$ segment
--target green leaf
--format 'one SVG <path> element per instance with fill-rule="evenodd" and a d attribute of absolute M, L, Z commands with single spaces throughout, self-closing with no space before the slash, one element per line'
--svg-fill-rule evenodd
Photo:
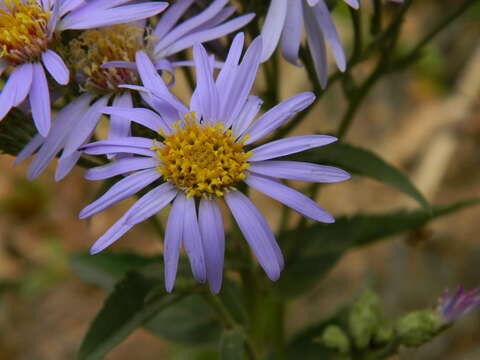
<path fill-rule="evenodd" d="M 147 257 L 129 253 L 120 253 L 106 252 L 93 255 L 84 252 L 75 254 L 70 257 L 70 266 L 74 273 L 82 280 L 88 283 L 93 284 L 107 290 L 111 290 L 116 282 L 120 280 L 128 271 L 138 270 L 152 263 L 161 262 L 161 257 Z"/>
<path fill-rule="evenodd" d="M 4 153 L 16 156 L 31 139 L 35 135 L 36 131 L 30 116 L 25 115 L 21 110 L 14 107 L 0 123 L 0 153 Z"/>
<path fill-rule="evenodd" d="M 401 192 L 413 198 L 425 208 L 429 208 L 428 202 L 404 174 L 372 152 L 346 143 L 335 143 L 330 145 L 305 152 L 300 155 L 291 156 L 292 159 L 328 165 L 337 166 L 353 174 L 364 176 L 371 178 L 391 186 Z"/>
<path fill-rule="evenodd" d="M 171 341 L 185 345 L 194 346 L 216 343 L 221 333 L 221 329 L 211 308 L 207 306 L 201 297 L 197 295 L 192 295 L 180 300 L 154 317 L 146 323 L 145 328 L 155 335 Z M 120 280 L 129 271 L 142 269 L 143 273 L 150 268 L 159 285 L 163 285 L 163 273 L 159 266 L 162 262 L 160 257 L 146 257 L 129 253 L 121 253 L 105 252 L 93 256 L 85 253 L 81 253 L 71 256 L 70 263 L 73 270 L 83 281 L 96 285 L 107 290 L 111 290 L 116 282 Z M 238 303 L 240 295 L 234 284 L 226 278 L 223 288 L 219 296 L 224 297 L 229 301 L 229 306 L 237 315 L 237 320 L 241 321 L 240 317 L 247 317 L 241 312 L 244 311 Z M 179 272 L 179 277 L 184 273 L 188 272 L 188 265 L 180 263 Z"/>
<path fill-rule="evenodd" d="M 158 281 L 149 279 L 136 272 L 129 272 L 125 278 L 116 285 L 113 291 L 106 300 L 102 308 L 95 318 L 88 331 L 81 345 L 78 357 L 79 360 L 90 360 L 101 359 L 111 350 L 125 339 L 131 332 L 145 324 L 152 317 L 180 299 L 180 295 L 171 295 L 166 293 L 163 289 L 163 284 L 159 286 Z"/>
<path fill-rule="evenodd" d="M 299 296 L 309 289 L 331 270 L 336 263 L 349 248 L 363 246 L 380 241 L 386 237 L 418 228 L 437 218 L 447 215 L 468 207 L 478 204 L 480 200 L 476 199 L 459 202 L 448 206 L 437 206 L 430 210 L 422 209 L 410 211 L 406 210 L 401 210 L 383 214 L 359 214 L 349 217 L 339 217 L 334 224 L 316 224 L 299 231 L 289 231 L 280 238 L 284 246 L 298 250 L 289 255 L 286 266 L 288 270 L 282 276 L 276 285 L 276 289 L 281 296 L 289 298 Z M 303 240 L 301 246 L 293 246 Z M 291 246 L 285 244 L 293 242 Z"/>
<path fill-rule="evenodd" d="M 245 338 L 243 330 L 239 328 L 235 328 L 237 329 L 228 330 L 223 333 L 220 344 L 220 360 L 243 360 L 244 356 L 244 346 Z"/>
<path fill-rule="evenodd" d="M 220 336 L 221 332 L 221 327 L 217 320 L 213 311 L 203 300 L 199 295 L 191 295 L 181 300 L 156 316 L 145 325 L 147 329 L 156 335 L 165 339 L 185 345 L 195 346 L 196 345 L 212 344 L 216 342 Z"/>

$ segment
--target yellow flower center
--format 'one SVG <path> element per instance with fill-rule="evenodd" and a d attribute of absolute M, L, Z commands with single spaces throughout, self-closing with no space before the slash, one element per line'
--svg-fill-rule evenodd
<path fill-rule="evenodd" d="M 48 32 L 47 32 L 49 13 L 42 10 L 36 0 L 28 0 L 23 2 L 20 0 L 3 0 L 7 10 L 0 9 L 0 57 L 14 65 L 37 60 L 40 54 L 47 49 L 48 42 Z"/>
<path fill-rule="evenodd" d="M 142 40 L 143 30 L 138 27 L 130 25 L 114 25 L 114 26 L 103 28 L 99 30 L 90 30 L 86 31 L 75 40 L 71 41 L 70 50 L 72 57 L 73 66 L 80 74 L 84 79 L 84 87 L 90 90 L 99 90 L 102 92 L 110 92 L 119 90 L 117 85 L 126 84 L 137 84 L 139 80 L 136 70 L 124 68 L 101 68 L 103 64 L 113 61 L 120 61 L 135 62 L 135 52 L 143 48 Z"/>
<path fill-rule="evenodd" d="M 209 197 L 213 196 L 222 197 L 225 191 L 233 188 L 235 184 L 245 178 L 245 171 L 249 166 L 246 160 L 252 154 L 245 151 L 243 145 L 246 138 L 236 142 L 231 130 L 226 130 L 220 123 L 214 126 L 199 124 L 195 121 L 195 115 L 192 113 L 185 115 L 183 129 L 177 123 L 173 125 L 174 131 L 164 139 L 163 144 L 154 145 L 151 150 L 156 150 L 158 159 L 163 163 L 157 169 L 164 177 L 168 181 L 186 193 L 187 197 Z"/>

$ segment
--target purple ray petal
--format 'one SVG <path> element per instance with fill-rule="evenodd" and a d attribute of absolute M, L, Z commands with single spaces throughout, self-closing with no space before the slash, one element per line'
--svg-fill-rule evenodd
<path fill-rule="evenodd" d="M 165 234 L 164 245 L 164 259 L 165 287 L 167 292 L 171 292 L 173 288 L 177 271 L 180 249 L 183 233 L 184 224 L 183 226 L 185 207 L 185 202 L 181 201 L 180 197 L 177 197 L 173 204 L 168 217 Z"/>
<path fill-rule="evenodd" d="M 195 90 L 195 94 L 192 97 L 191 106 L 192 110 L 197 111 L 206 122 L 213 122 L 219 120 L 219 116 L 218 112 L 219 106 L 219 95 L 213 79 L 213 69 L 212 67 L 205 49 L 201 44 L 196 44 L 193 49 L 193 56 L 196 70 L 197 86 Z M 195 102 L 198 105 L 194 105 Z"/>
<path fill-rule="evenodd" d="M 90 249 L 90 254 L 94 255 L 102 251 L 109 246 L 128 231 L 134 226 L 132 225 L 125 225 L 121 217 L 117 222 L 110 227 L 99 239 L 97 239 Z"/>
<path fill-rule="evenodd" d="M 280 126 L 298 112 L 302 111 L 314 101 L 315 95 L 310 92 L 305 92 L 293 96 L 275 106 L 264 114 L 245 131 L 251 136 L 244 142 L 248 145 L 268 134 Z"/>
<path fill-rule="evenodd" d="M 197 31 L 182 38 L 172 44 L 168 47 L 162 50 L 162 56 L 169 56 L 191 47 L 196 43 L 202 43 L 217 39 L 233 32 L 241 28 L 250 22 L 255 16 L 254 14 L 247 14 L 235 18 L 229 21 L 217 26 L 200 31 Z"/>
<path fill-rule="evenodd" d="M 205 22 L 204 23 L 193 30 L 192 33 L 202 31 L 216 26 L 227 20 L 228 18 L 234 14 L 236 10 L 235 6 L 226 6 L 226 7 L 222 9 L 219 13 L 209 20 Z M 223 36 L 224 34 L 220 35 Z"/>
<path fill-rule="evenodd" d="M 245 105 L 236 120 L 233 121 L 232 125 L 232 129 L 235 136 L 240 137 L 250 125 L 260 110 L 263 103 L 263 100 L 256 96 L 249 96 Z"/>
<path fill-rule="evenodd" d="M 82 150 L 85 150 L 102 146 L 117 146 L 136 147 L 140 148 L 149 149 L 153 146 L 154 142 L 153 140 L 147 138 L 130 136 L 128 137 L 113 139 L 103 140 L 88 144 L 82 145 Z"/>
<path fill-rule="evenodd" d="M 59 30 L 78 30 L 87 29 L 137 21 L 153 16 L 163 11 L 169 4 L 165 2 L 146 2 L 142 3 L 103 9 L 98 9 L 95 11 L 88 10 L 84 8 L 83 11 L 72 12 L 63 18 L 58 26 Z"/>
<path fill-rule="evenodd" d="M 55 181 L 59 181 L 63 179 L 73 168 L 81 156 L 81 152 L 77 151 L 66 157 L 61 157 L 58 161 L 54 177 Z"/>
<path fill-rule="evenodd" d="M 323 0 L 320 0 L 316 6 L 312 8 L 315 15 L 317 21 L 324 35 L 326 41 L 329 45 L 332 50 L 333 55 L 337 65 L 340 71 L 345 71 L 346 67 L 346 60 L 344 52 L 337 32 L 330 13 L 327 6 Z"/>
<path fill-rule="evenodd" d="M 88 110 L 88 105 L 91 100 L 91 95 L 85 94 L 71 102 L 59 111 L 55 116 L 53 125 L 49 133 L 48 137 L 44 139 L 44 143 L 29 165 L 28 174 L 28 178 L 31 179 L 36 178 L 48 165 L 55 157 L 61 149 L 67 136 L 73 125 L 79 118 L 71 114 L 81 114 Z"/>
<path fill-rule="evenodd" d="M 262 37 L 256 37 L 248 48 L 239 66 L 235 77 L 233 80 L 234 83 L 232 88 L 228 95 L 232 97 L 232 102 L 227 105 L 224 110 L 228 113 L 228 119 L 230 120 L 225 122 L 229 124 L 238 117 L 248 98 L 254 82 L 260 61 L 260 57 L 262 49 Z M 222 96 L 227 96 L 227 94 L 222 94 Z"/>
<path fill-rule="evenodd" d="M 126 213 L 124 219 L 125 224 L 130 225 L 134 225 L 144 221 L 158 212 L 171 202 L 177 194 L 178 190 L 168 182 L 166 182 L 161 185 L 148 192 L 148 193 L 140 198 Z"/>
<path fill-rule="evenodd" d="M 154 168 L 160 164 L 158 160 L 152 158 L 138 157 L 128 157 L 117 160 L 105 165 L 92 168 L 88 170 L 85 174 L 85 178 L 88 180 L 101 180 L 128 173 L 129 172 L 150 168 Z"/>
<path fill-rule="evenodd" d="M 46 51 L 42 53 L 42 61 L 45 67 L 53 78 L 54 78 L 56 82 L 62 85 L 68 84 L 69 80 L 69 71 L 62 58 L 58 54 L 51 50 L 47 49 Z"/>
<path fill-rule="evenodd" d="M 266 16 L 261 35 L 264 40 L 264 44 L 262 53 L 261 57 L 261 61 L 263 62 L 269 59 L 275 50 L 277 46 L 280 39 L 281 34 L 285 24 L 286 14 L 287 16 L 288 0 L 271 0 L 269 9 Z"/>
<path fill-rule="evenodd" d="M 61 4 L 57 1 L 54 2 L 53 7 L 49 0 L 44 1 L 49 4 L 44 8 L 46 12 L 50 12 L 50 15 L 48 20 L 47 29 L 47 35 L 49 40 L 51 40 L 55 31 L 56 27 L 61 16 L 60 14 L 61 10 Z"/>
<path fill-rule="evenodd" d="M 117 202 L 121 201 L 131 196 L 161 177 L 160 173 L 154 169 L 148 169 L 140 171 L 128 176 L 114 184 L 109 190 L 98 199 L 83 209 L 80 213 L 79 218 L 82 219 L 89 217 L 103 210 Z"/>
<path fill-rule="evenodd" d="M 13 163 L 14 165 L 18 164 L 34 153 L 43 143 L 45 139 L 40 134 L 36 134 L 18 154 L 17 154 L 16 158 Z"/>
<path fill-rule="evenodd" d="M 79 150 L 86 154 L 93 155 L 116 154 L 142 155 L 149 157 L 156 157 L 156 152 L 145 148 L 125 145 L 117 144 L 119 145 L 105 145 L 94 143 L 81 146 Z M 86 147 L 87 145 L 91 145 L 90 147 Z"/>
<path fill-rule="evenodd" d="M 266 221 L 250 200 L 244 195 L 237 191 L 225 193 L 225 200 L 246 240 L 251 248 L 260 264 L 271 280 L 274 281 L 278 280 L 281 271 L 283 267 L 283 257 L 274 237 Z"/>
<path fill-rule="evenodd" d="M 360 6 L 358 0 L 344 0 L 345 4 L 346 3 L 350 6 L 355 9 L 359 9 Z M 390 0 L 393 1 L 397 1 L 395 0 Z M 402 1 L 404 0 L 399 0 Z"/>
<path fill-rule="evenodd" d="M 216 84 L 218 91 L 221 96 L 221 107 L 220 116 L 224 117 L 226 113 L 225 106 L 228 102 L 229 98 L 228 96 L 223 96 L 223 94 L 227 94 L 229 92 L 238 67 L 238 65 L 243 48 L 244 44 L 244 33 L 238 33 L 234 38 L 230 46 L 226 60 L 220 71 L 216 80 Z"/>
<path fill-rule="evenodd" d="M 105 107 L 109 101 L 110 95 L 105 95 L 93 103 L 88 110 L 75 125 L 65 141 L 65 146 L 62 155 L 63 158 L 72 154 L 79 149 L 81 145 L 85 143 L 89 139 L 93 132 L 101 116 L 101 109 Z"/>
<path fill-rule="evenodd" d="M 18 65 L 13 71 L 9 77 L 3 91 L 12 91 L 16 94 L 13 99 L 13 106 L 16 106 L 23 102 L 31 89 L 33 78 L 33 71 L 34 67 L 32 63 L 23 63 L 25 64 Z"/>
<path fill-rule="evenodd" d="M 307 41 L 314 65 L 317 76 L 321 86 L 323 89 L 326 87 L 328 79 L 326 51 L 323 37 L 323 33 L 317 22 L 312 9 L 303 2 L 304 24 L 307 36 Z"/>
<path fill-rule="evenodd" d="M 191 196 L 188 200 L 181 192 L 178 196 L 179 200 L 184 202 L 184 219 L 183 242 L 185 250 L 189 259 L 193 275 L 197 282 L 204 283 L 206 280 L 206 269 L 204 252 L 202 244 L 202 238 L 200 232 L 196 210 L 195 201 Z"/>
<path fill-rule="evenodd" d="M 303 162 L 289 161 L 263 161 L 259 162 L 250 163 L 249 171 L 262 175 L 277 178 L 309 182 L 326 183 L 331 183 L 344 181 L 350 178 L 349 174 L 343 170 L 333 167 Z"/>
<path fill-rule="evenodd" d="M 105 107 L 102 111 L 103 113 L 113 115 L 120 117 L 124 119 L 129 119 L 146 127 L 156 132 L 160 129 L 166 134 L 170 134 L 171 129 L 166 123 L 163 118 L 158 115 L 152 111 L 148 109 L 142 108 L 127 108 Z"/>
<path fill-rule="evenodd" d="M 259 191 L 284 204 L 306 217 L 320 222 L 329 223 L 333 223 L 334 219 L 331 215 L 306 196 L 295 190 L 272 179 L 261 176 L 253 175 L 254 174 L 248 176 L 245 180 L 246 183 L 253 188 Z"/>
<path fill-rule="evenodd" d="M 137 70 L 137 67 L 135 62 L 129 61 L 109 61 L 107 62 L 102 64 L 101 67 L 102 68 L 123 68 L 133 70 Z"/>
<path fill-rule="evenodd" d="M 261 161 L 276 158 L 326 145 L 337 141 L 336 137 L 324 135 L 309 135 L 305 136 L 301 136 L 276 140 L 263 145 L 252 150 L 252 154 L 248 159 L 248 161 Z"/>
<path fill-rule="evenodd" d="M 210 200 L 202 198 L 200 201 L 199 212 L 199 222 L 205 256 L 207 276 L 210 290 L 213 294 L 217 294 L 220 290 L 222 282 L 223 269 L 225 246 L 225 240 L 223 224 L 221 214 L 218 206 L 216 200 Z"/>
<path fill-rule="evenodd" d="M 84 3 L 84 0 L 64 0 L 60 2 L 60 10 L 59 15 L 62 16 L 66 14 L 68 12 L 78 7 Z"/>
<path fill-rule="evenodd" d="M 33 67 L 31 63 L 25 63 L 14 68 L 0 94 L 0 120 L 4 118 L 13 106 L 20 104 L 23 101 L 30 90 L 33 76 Z"/>
<path fill-rule="evenodd" d="M 36 127 L 40 134 L 45 137 L 47 136 L 50 129 L 51 122 L 50 97 L 47 81 L 44 70 L 41 64 L 35 63 L 37 64 L 33 64 L 33 75 L 29 98 L 32 111 L 32 116 Z"/>
<path fill-rule="evenodd" d="M 97 253 L 103 250 L 114 242 L 138 223 L 153 215 L 160 210 L 172 200 L 176 193 L 176 190 L 171 191 L 171 187 L 166 183 L 157 187 L 149 192 L 137 201 L 111 228 L 95 242 L 90 251 L 91 255 Z M 136 222 L 130 217 L 134 214 L 142 215 L 135 218 Z"/>
<path fill-rule="evenodd" d="M 215 0 L 203 11 L 197 15 L 189 18 L 174 28 L 159 41 L 156 45 L 154 49 L 155 56 L 163 56 L 163 50 L 174 43 L 179 39 L 192 31 L 192 30 L 206 22 L 217 15 L 224 7 L 228 2 L 228 0 Z"/>
<path fill-rule="evenodd" d="M 282 34 L 281 45 L 282 54 L 285 59 L 294 65 L 298 65 L 298 55 L 301 41 L 303 17 L 302 10 L 302 6 L 300 1 L 289 1 L 289 5 L 286 17 L 285 24 Z"/>
<path fill-rule="evenodd" d="M 130 119 L 112 114 L 110 117 L 110 124 L 108 136 L 109 139 L 113 139 L 126 137 L 130 135 L 130 129 L 131 123 Z M 126 91 L 114 97 L 112 106 L 115 108 L 125 108 L 129 109 L 132 108 L 133 104 L 132 98 L 130 92 Z"/>
<path fill-rule="evenodd" d="M 161 39 L 172 29 L 180 18 L 195 0 L 177 0 L 169 6 L 169 8 L 163 13 L 158 22 L 154 30 L 153 29 L 153 34 L 156 38 Z"/>
<path fill-rule="evenodd" d="M 161 99 L 165 101 L 180 112 L 185 113 L 189 111 L 176 97 L 172 95 L 165 83 L 161 77 L 158 73 L 153 64 L 146 54 L 142 51 L 138 51 L 136 55 L 136 61 L 138 70 L 143 83 L 147 89 L 151 90 L 150 91 Z"/>

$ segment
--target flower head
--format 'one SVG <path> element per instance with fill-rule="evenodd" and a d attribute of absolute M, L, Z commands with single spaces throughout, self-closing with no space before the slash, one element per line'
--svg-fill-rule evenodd
<path fill-rule="evenodd" d="M 72 41 L 69 47 L 72 64 L 78 75 L 78 79 L 82 87 L 93 92 L 106 93 L 124 91 L 117 86 L 124 84 L 138 84 L 139 78 L 135 69 L 115 67 L 103 67 L 103 64 L 114 61 L 122 61 L 129 62 L 134 61 L 136 52 L 140 50 L 144 49 L 143 39 L 144 29 L 138 26 L 131 24 L 120 24 L 114 26 L 97 29 L 88 30 Z"/>
<path fill-rule="evenodd" d="M 148 2 L 128 4 L 131 0 L 95 0 L 87 2 L 83 0 L 0 0 L 0 74 L 8 68 L 12 69 L 7 81 L 0 95 L 0 120 L 4 118 L 11 108 L 20 104 L 29 96 L 33 119 L 41 136 L 45 137 L 49 133 L 51 124 L 50 95 L 44 66 L 58 84 L 65 85 L 69 82 L 69 71 L 62 58 L 55 51 L 54 47 L 57 34 L 64 30 L 73 29 L 80 30 L 140 20 L 159 13 L 165 9 L 168 3 L 164 2 Z"/>
<path fill-rule="evenodd" d="M 30 0 L 23 3 L 19 0 L 8 0 L 4 2 L 7 9 L 0 9 L 0 57 L 11 64 L 17 65 L 25 62 L 36 61 L 48 45 L 48 25 L 49 13 L 44 9 L 35 0 Z"/>
<path fill-rule="evenodd" d="M 322 87 L 326 86 L 328 77 L 327 68 L 326 48 L 325 43 L 331 48 L 334 59 L 340 71 L 346 71 L 346 57 L 331 15 L 325 0 L 271 0 L 267 15 L 263 26 L 262 33 L 265 43 L 262 55 L 262 61 L 266 61 L 273 53 L 280 41 L 283 58 L 297 66 L 303 26 L 305 29 L 307 41 L 319 82 Z M 354 9 L 359 9 L 359 0 L 343 0 Z M 389 0 L 397 2 L 403 2 L 403 0 Z"/>
<path fill-rule="evenodd" d="M 444 293 L 440 300 L 438 307 L 438 312 L 445 323 L 451 323 L 480 305 L 480 299 L 479 288 L 468 291 L 464 291 L 463 286 L 459 286 L 455 292 L 452 295 L 447 287 L 444 292 Z"/>
<path fill-rule="evenodd" d="M 168 71 L 173 75 L 173 69 L 178 66 L 193 65 L 192 61 L 176 61 L 174 56 L 184 50 L 190 48 L 196 43 L 203 43 L 215 40 L 238 30 L 250 22 L 256 16 L 251 13 L 246 14 L 229 19 L 235 13 L 235 7 L 227 5 L 230 0 L 213 0 L 206 8 L 183 21 L 179 21 L 189 10 L 193 10 L 195 0 L 177 0 L 159 17 L 159 21 L 145 40 L 145 46 L 157 70 Z M 103 67 L 115 67 L 135 69 L 134 60 L 117 59 L 103 65 Z"/>
<path fill-rule="evenodd" d="M 195 278 L 201 282 L 208 280 L 212 292 L 218 292 L 221 286 L 224 250 L 224 233 L 218 201 L 224 200 L 261 265 L 271 280 L 277 280 L 283 267 L 282 254 L 266 221 L 247 196 L 238 190 L 238 183 L 243 182 L 292 208 L 308 218 L 328 223 L 334 221 L 332 216 L 303 194 L 273 179 L 278 178 L 314 182 L 337 182 L 350 178 L 345 171 L 332 167 L 294 161 L 270 161 L 275 158 L 335 142 L 335 137 L 319 135 L 303 136 L 278 140 L 251 149 L 251 144 L 279 127 L 295 114 L 310 105 L 314 99 L 313 93 L 302 93 L 285 100 L 255 120 L 263 101 L 250 93 L 260 61 L 262 42 L 260 37 L 253 41 L 240 62 L 244 39 L 242 33 L 234 38 L 224 66 L 215 79 L 213 73 L 213 63 L 201 44 L 194 45 L 194 59 L 197 75 L 197 85 L 188 107 L 184 105 L 170 92 L 146 54 L 139 52 L 136 57 L 137 66 L 144 86 L 139 89 L 144 98 L 157 112 L 142 108 L 104 108 L 106 113 L 132 120 L 158 133 L 158 138 L 129 137 L 96 142 L 82 146 L 86 154 L 123 154 L 122 158 L 107 165 L 89 170 L 86 175 L 89 180 L 103 179 L 122 174 L 126 176 L 109 189 L 104 195 L 81 211 L 80 218 L 86 218 L 135 193 L 161 179 L 163 183 L 156 185 L 133 205 L 91 248 L 92 254 L 101 251 L 118 239 L 136 224 L 143 221 L 173 201 L 167 223 L 164 247 L 166 289 L 171 292 L 174 283 L 181 243 L 185 247 Z"/>

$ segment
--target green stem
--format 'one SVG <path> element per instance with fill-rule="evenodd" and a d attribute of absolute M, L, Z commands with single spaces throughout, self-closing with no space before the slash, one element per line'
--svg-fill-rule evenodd
<path fill-rule="evenodd" d="M 232 329 L 237 328 L 244 330 L 236 321 L 228 309 L 223 303 L 218 296 L 214 296 L 207 290 L 201 293 L 204 299 L 216 312 L 227 329 Z M 260 359 L 255 348 L 253 342 L 249 336 L 245 332 L 245 345 L 251 360 L 255 360 Z"/>
<path fill-rule="evenodd" d="M 382 60 L 370 75 L 365 81 L 355 92 L 349 104 L 340 124 L 337 134 L 337 137 L 340 139 L 346 136 L 347 132 L 352 124 L 358 109 L 359 109 L 369 92 L 380 78 L 384 71 L 382 68 Z"/>
<path fill-rule="evenodd" d="M 276 305 L 276 311 L 274 314 L 275 319 L 274 334 L 274 341 L 275 347 L 274 354 L 274 358 L 279 360 L 283 360 L 286 358 L 285 353 L 285 345 L 286 347 L 285 338 L 285 308 L 286 304 L 279 299 Z"/>
<path fill-rule="evenodd" d="M 381 0 L 374 0 L 373 3 L 374 7 L 374 11 L 371 23 L 371 26 L 370 31 L 372 35 L 376 35 L 382 31 L 383 13 L 383 7 L 381 3 Z"/>
<path fill-rule="evenodd" d="M 362 18 L 360 10 L 356 10 L 349 7 L 350 17 L 352 22 L 354 37 L 354 45 L 350 62 L 351 63 L 355 62 L 357 58 L 359 58 L 361 54 L 363 46 L 363 39 L 362 22 Z"/>
<path fill-rule="evenodd" d="M 390 26 L 390 28 L 384 32 L 390 35 L 381 46 L 382 50 L 379 60 L 375 68 L 363 83 L 355 89 L 347 94 L 350 99 L 347 109 L 342 119 L 337 132 L 337 137 L 341 139 L 345 137 L 352 124 L 358 110 L 369 93 L 380 78 L 386 73 L 390 72 L 390 61 L 392 56 L 395 52 L 398 40 L 403 18 L 412 3 L 412 0 L 407 0 L 397 16 Z"/>
<path fill-rule="evenodd" d="M 410 52 L 399 61 L 398 62 L 395 67 L 401 68 L 415 60 L 423 48 L 435 38 L 440 32 L 446 28 L 455 20 L 463 14 L 472 6 L 480 3 L 478 0 L 465 0 L 463 4 L 457 8 L 458 9 L 448 16 L 417 43 Z"/>

